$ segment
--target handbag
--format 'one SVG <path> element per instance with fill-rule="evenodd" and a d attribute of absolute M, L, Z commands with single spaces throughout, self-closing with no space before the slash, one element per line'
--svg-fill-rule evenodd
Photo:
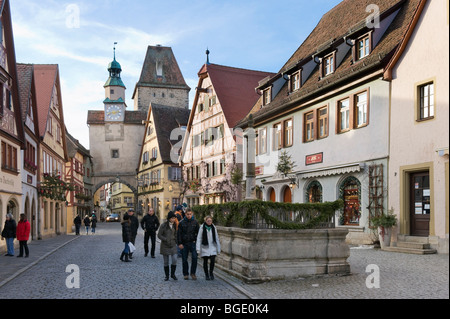
<path fill-rule="evenodd" d="M 133 253 L 136 249 L 134 245 L 130 242 L 128 244 L 130 253 Z"/>

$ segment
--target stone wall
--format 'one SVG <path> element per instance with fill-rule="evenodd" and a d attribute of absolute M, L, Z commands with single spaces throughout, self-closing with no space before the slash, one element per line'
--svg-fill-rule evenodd
<path fill-rule="evenodd" d="M 187 89 L 168 88 L 162 87 L 163 88 L 151 87 L 144 87 L 138 86 L 134 99 L 135 106 L 135 110 L 144 111 L 148 111 L 150 103 L 152 103 L 164 105 L 184 108 L 189 109 L 189 90 Z"/>
<path fill-rule="evenodd" d="M 297 230 L 261 229 L 247 229 L 217 226 L 221 245 L 221 253 L 217 259 L 217 267 L 248 283 L 256 283 L 273 280 L 286 279 L 326 274 L 339 274 L 344 275 L 350 273 L 350 266 L 346 259 L 350 256 L 349 246 L 345 242 L 348 229 L 319 229 Z"/>

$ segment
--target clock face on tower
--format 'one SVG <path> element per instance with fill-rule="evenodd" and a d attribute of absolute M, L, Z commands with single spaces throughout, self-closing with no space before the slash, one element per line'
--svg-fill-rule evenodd
<path fill-rule="evenodd" d="M 123 117 L 123 109 L 121 105 L 113 104 L 106 106 L 105 115 L 105 120 L 110 121 L 122 121 Z"/>

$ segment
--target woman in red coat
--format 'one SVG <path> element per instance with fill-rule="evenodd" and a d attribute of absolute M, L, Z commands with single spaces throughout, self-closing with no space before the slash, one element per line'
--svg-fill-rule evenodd
<path fill-rule="evenodd" d="M 30 224 L 28 220 L 27 219 L 25 214 L 20 214 L 20 219 L 17 226 L 16 235 L 20 245 L 20 252 L 18 256 L 16 257 L 23 257 L 23 252 L 25 248 L 25 257 L 29 257 L 29 251 L 28 247 L 27 242 L 29 238 L 30 230 Z"/>

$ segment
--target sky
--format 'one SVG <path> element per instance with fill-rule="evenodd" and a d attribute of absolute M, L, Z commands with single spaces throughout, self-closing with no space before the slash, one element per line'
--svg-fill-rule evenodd
<path fill-rule="evenodd" d="M 86 148 L 90 149 L 87 110 L 102 110 L 105 93 L 103 86 L 108 78 L 107 65 L 113 60 L 113 48 L 116 41 L 116 59 L 122 66 L 122 79 L 126 87 L 126 98 L 127 110 L 134 110 L 132 94 L 141 72 L 148 45 L 159 45 L 171 47 L 186 82 L 191 87 L 189 104 L 191 109 L 198 80 L 197 73 L 206 60 L 205 50 L 210 49 L 210 63 L 261 71 L 278 72 L 315 27 L 323 15 L 342 0 L 166 0 L 162 1 L 144 0 L 82 0 L 78 1 L 44 0 L 10 0 L 17 63 L 58 64 L 60 74 L 64 117 L 67 130 Z"/>

